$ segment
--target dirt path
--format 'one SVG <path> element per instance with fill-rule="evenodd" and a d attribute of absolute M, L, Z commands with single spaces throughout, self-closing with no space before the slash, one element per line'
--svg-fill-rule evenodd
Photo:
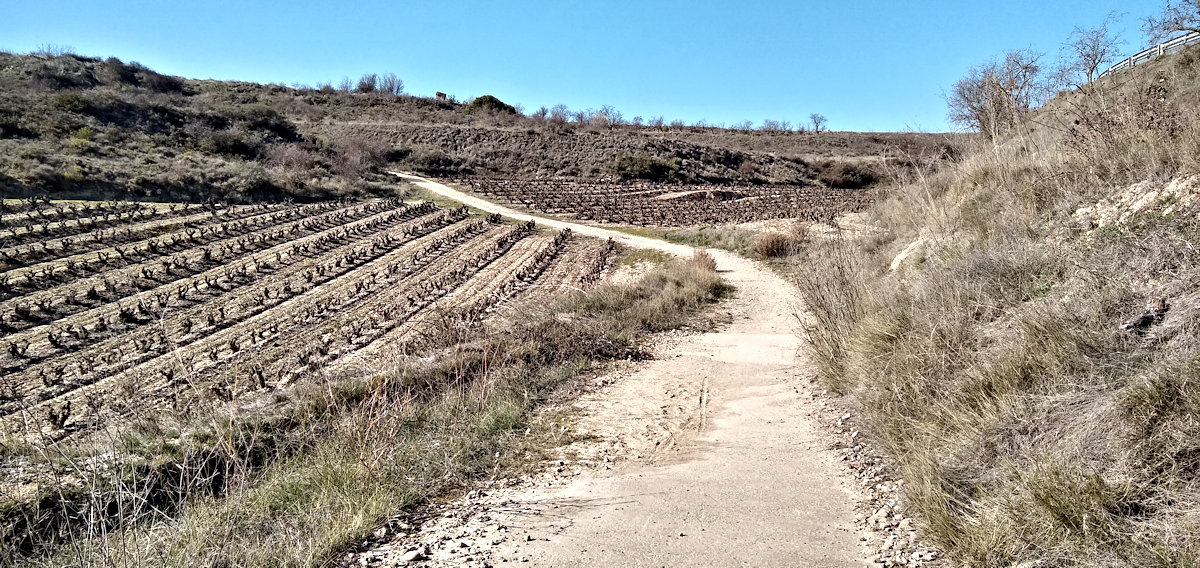
<path fill-rule="evenodd" d="M 713 250 L 720 271 L 739 291 L 724 307 L 732 320 L 719 331 L 678 334 L 657 349 L 653 361 L 623 366 L 601 382 L 608 383 L 574 403 L 581 416 L 572 428 L 585 440 L 567 447 L 558 468 L 514 486 L 487 489 L 447 508 L 444 515 L 409 534 L 389 536 L 385 544 L 359 557 L 359 562 L 393 564 L 422 555 L 430 565 L 495 565 L 508 561 L 541 566 L 861 566 L 866 555 L 855 526 L 851 482 L 844 478 L 813 417 L 816 403 L 802 392 L 797 370 L 809 366 L 796 358 L 800 345 L 794 327 L 795 289 L 774 273 L 739 255 Z M 416 185 L 479 209 L 645 248 L 689 255 L 692 248 L 593 227 L 527 215 L 415 176 L 401 175 Z"/>

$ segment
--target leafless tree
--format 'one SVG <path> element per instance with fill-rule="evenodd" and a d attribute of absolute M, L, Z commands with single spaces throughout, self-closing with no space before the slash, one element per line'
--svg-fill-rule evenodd
<path fill-rule="evenodd" d="M 372 93 L 377 90 L 378 80 L 378 75 L 374 73 L 365 73 L 358 81 L 356 87 L 356 91 L 360 93 Z"/>
<path fill-rule="evenodd" d="M 571 113 L 566 105 L 558 104 L 551 107 L 549 117 L 550 122 L 557 124 L 565 124 L 571 115 Z"/>
<path fill-rule="evenodd" d="M 1159 15 L 1149 17 L 1143 20 L 1143 30 L 1152 41 L 1159 42 L 1169 39 L 1178 34 L 1200 32 L 1200 0 L 1168 0 Z"/>
<path fill-rule="evenodd" d="M 349 77 L 343 77 L 339 83 L 337 89 L 342 92 L 350 92 L 353 88 L 353 83 Z"/>
<path fill-rule="evenodd" d="M 403 94 L 404 84 L 402 80 L 394 73 L 388 73 L 379 77 L 378 85 L 378 89 L 383 92 L 392 94 L 397 96 Z"/>
<path fill-rule="evenodd" d="M 623 123 L 623 118 L 621 113 L 611 105 L 604 105 L 599 110 L 592 112 L 588 122 L 594 126 L 611 130 Z"/>
<path fill-rule="evenodd" d="M 818 113 L 811 113 L 809 119 L 814 131 L 818 133 L 826 129 L 827 125 L 827 118 Z"/>
<path fill-rule="evenodd" d="M 1007 52 L 1002 60 L 993 62 L 971 69 L 967 76 L 955 83 L 952 93 L 947 97 L 950 120 L 963 126 L 981 132 L 994 139 L 1014 126 L 1043 101 L 1047 93 L 1047 86 L 1042 76 L 1041 54 L 1027 50 Z"/>
<path fill-rule="evenodd" d="M 1112 63 L 1115 59 L 1120 42 L 1111 29 L 1119 16 L 1114 12 L 1108 15 L 1100 26 L 1093 28 L 1075 27 L 1062 49 L 1062 62 L 1057 74 L 1056 80 L 1066 86 L 1084 89 L 1092 84 L 1102 67 Z"/>

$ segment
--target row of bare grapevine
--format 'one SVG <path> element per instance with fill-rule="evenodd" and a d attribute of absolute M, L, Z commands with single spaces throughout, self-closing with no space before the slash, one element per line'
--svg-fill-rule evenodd
<path fill-rule="evenodd" d="M 859 210 L 869 203 L 872 197 L 868 192 L 830 189 L 820 186 L 767 186 L 745 185 L 718 186 L 655 184 L 644 182 L 629 183 L 477 178 L 461 178 L 454 180 L 480 192 L 518 206 L 551 214 L 570 214 L 585 220 L 645 226 L 685 226 L 749 222 L 767 219 L 788 218 L 815 221 L 827 221 L 845 212 Z"/>

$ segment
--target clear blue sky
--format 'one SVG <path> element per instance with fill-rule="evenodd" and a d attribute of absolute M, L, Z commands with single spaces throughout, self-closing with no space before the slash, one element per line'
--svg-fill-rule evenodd
<path fill-rule="evenodd" d="M 397 72 L 412 94 L 430 95 L 439 89 L 462 99 L 489 93 L 529 110 L 562 102 L 573 109 L 612 105 L 626 115 L 729 124 L 767 119 L 805 121 L 811 112 L 823 113 L 834 130 L 947 130 L 943 95 L 970 67 L 1010 48 L 1032 48 L 1054 56 L 1074 26 L 1095 26 L 1111 11 L 1122 11 L 1123 53 L 1137 51 L 1143 43 L 1139 20 L 1159 10 L 1162 0 L 1018 0 L 1002 2 L 951 1 L 907 2 L 869 0 L 766 2 L 619 0 L 604 2 L 371 1 L 357 2 L 286 2 L 189 0 L 185 2 L 6 0 L 0 8 L 0 49 L 24 53 L 47 43 L 73 46 L 78 53 L 137 61 L 159 71 L 189 77 L 314 84 L 369 72 Z"/>

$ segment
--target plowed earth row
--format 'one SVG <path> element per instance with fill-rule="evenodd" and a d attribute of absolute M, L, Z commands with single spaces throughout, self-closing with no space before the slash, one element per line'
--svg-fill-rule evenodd
<path fill-rule="evenodd" d="M 586 286 L 596 281 L 614 252 L 613 244 L 537 230 L 533 223 L 506 224 L 497 216 L 472 218 L 465 209 L 451 210 L 395 200 L 199 210 L 164 207 L 97 207 L 97 215 L 125 215 L 114 235 L 97 231 L 94 245 L 83 243 L 91 233 L 81 233 L 74 239 L 56 234 L 55 227 L 88 226 L 84 207 L 64 207 L 42 217 L 55 219 L 33 229 L 45 239 L 7 248 L 7 258 L 37 257 L 31 265 L 15 262 L 0 274 L 0 428 L 7 437 L 57 439 L 82 436 L 127 417 L 166 410 L 197 409 L 278 390 L 333 366 L 369 364 L 379 354 L 411 351 L 434 339 L 447 316 L 465 326 L 480 322 L 500 306 Z"/>

